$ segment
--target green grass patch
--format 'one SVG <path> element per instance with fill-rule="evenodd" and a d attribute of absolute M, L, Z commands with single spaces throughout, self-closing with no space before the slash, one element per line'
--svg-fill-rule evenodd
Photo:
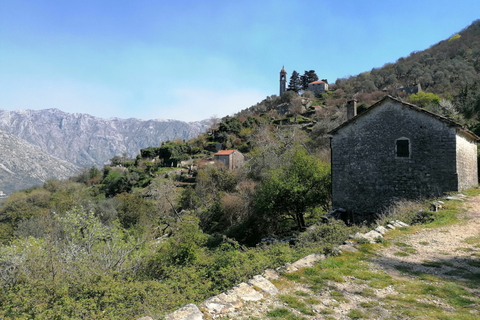
<path fill-rule="evenodd" d="M 379 302 L 377 301 L 370 301 L 366 302 L 361 302 L 360 305 L 361 306 L 364 308 L 371 308 L 375 307 L 379 305 Z"/>
<path fill-rule="evenodd" d="M 304 302 L 307 304 L 312 305 L 316 305 L 321 304 L 321 301 L 315 298 L 311 297 L 306 297 L 308 298 L 304 298 Z"/>
<path fill-rule="evenodd" d="M 277 308 L 267 313 L 267 317 L 275 319 L 295 320 L 301 320 L 305 319 L 304 317 L 300 317 L 295 315 L 294 313 L 289 310 L 285 308 Z"/>
<path fill-rule="evenodd" d="M 306 303 L 305 303 L 298 298 L 294 296 L 288 295 L 280 295 L 279 298 L 282 301 L 288 304 L 290 307 L 295 309 L 306 315 L 314 315 L 314 313 L 312 309 L 307 307 Z"/>
<path fill-rule="evenodd" d="M 302 291 L 295 291 L 295 295 L 299 296 L 306 297 L 310 296 L 310 294 L 306 292 Z"/>
<path fill-rule="evenodd" d="M 463 242 L 469 244 L 480 244 L 480 236 L 475 236 L 477 237 L 471 237 L 467 238 L 461 242 Z"/>
<path fill-rule="evenodd" d="M 347 315 L 349 317 L 352 319 L 363 319 L 365 316 L 360 310 L 356 309 L 351 309 Z"/>
<path fill-rule="evenodd" d="M 398 251 L 400 252 L 395 252 L 394 254 L 395 256 L 404 257 L 409 256 L 409 255 L 408 253 L 403 251 Z"/>
<path fill-rule="evenodd" d="M 394 242 L 394 246 L 395 245 L 399 247 L 410 247 L 412 246 L 406 243 L 400 242 Z"/>

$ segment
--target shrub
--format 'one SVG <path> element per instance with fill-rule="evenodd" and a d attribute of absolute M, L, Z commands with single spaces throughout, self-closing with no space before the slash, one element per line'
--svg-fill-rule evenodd
<path fill-rule="evenodd" d="M 311 227 L 309 231 L 302 233 L 298 238 L 298 246 L 304 246 L 313 242 L 322 244 L 326 246 L 331 246 L 338 245 L 344 242 L 352 232 L 352 227 L 347 227 L 343 221 L 339 220 L 334 220 L 324 224 L 317 224 Z"/>

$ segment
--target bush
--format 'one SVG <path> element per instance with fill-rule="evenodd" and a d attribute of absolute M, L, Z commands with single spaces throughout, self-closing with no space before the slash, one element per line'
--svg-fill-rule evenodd
<path fill-rule="evenodd" d="M 333 220 L 323 224 L 317 224 L 310 227 L 309 230 L 299 235 L 298 240 L 297 246 L 303 246 L 307 245 L 311 243 L 316 243 L 324 245 L 329 247 L 341 244 L 347 239 L 350 234 L 355 233 L 352 229 L 357 227 L 349 227 L 341 220 Z"/>
<path fill-rule="evenodd" d="M 421 201 L 405 200 L 401 200 L 393 203 L 387 208 L 382 212 L 377 220 L 377 224 L 382 225 L 386 225 L 389 221 L 394 220 L 399 220 L 404 222 L 408 224 L 412 224 L 416 217 L 419 212 L 425 209 L 425 204 Z"/>

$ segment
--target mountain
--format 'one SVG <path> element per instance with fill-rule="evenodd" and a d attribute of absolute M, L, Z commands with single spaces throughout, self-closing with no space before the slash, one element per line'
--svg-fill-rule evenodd
<path fill-rule="evenodd" d="M 127 154 L 131 157 L 136 156 L 142 148 L 159 145 L 164 141 L 178 139 L 186 139 L 195 137 L 207 128 L 207 120 L 189 123 L 176 120 L 155 120 L 123 119 L 114 118 L 108 119 L 98 118 L 87 114 L 63 112 L 57 109 L 47 109 L 45 110 L 22 110 L 12 111 L 0 110 L 0 128 L 40 148 L 46 153 L 81 167 L 101 166 L 117 155 Z"/>
<path fill-rule="evenodd" d="M 47 180 L 52 178 L 59 179 L 65 179 L 73 175 L 79 171 L 78 167 L 66 161 L 51 156 L 43 152 L 37 147 L 7 132 L 0 130 L 0 190 L 7 194 L 36 185 L 41 185 Z"/>

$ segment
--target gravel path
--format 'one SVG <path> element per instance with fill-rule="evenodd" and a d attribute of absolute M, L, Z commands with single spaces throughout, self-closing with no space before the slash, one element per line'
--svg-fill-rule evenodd
<path fill-rule="evenodd" d="M 479 252 L 479 248 L 474 244 L 465 243 L 465 239 L 480 236 L 480 195 L 469 199 L 464 203 L 467 207 L 467 211 L 460 215 L 461 222 L 457 224 L 439 228 L 423 229 L 413 234 L 394 240 L 399 244 L 405 244 L 416 251 L 416 254 L 412 254 L 404 257 L 398 255 L 401 247 L 395 245 L 380 251 L 378 257 L 372 261 L 377 267 L 396 273 L 396 266 L 402 266 L 410 268 L 414 271 L 437 274 L 448 274 L 454 267 L 459 268 L 464 268 L 469 271 L 478 273 L 478 269 L 469 264 L 473 253 Z M 438 267 L 440 263 L 442 267 Z"/>

